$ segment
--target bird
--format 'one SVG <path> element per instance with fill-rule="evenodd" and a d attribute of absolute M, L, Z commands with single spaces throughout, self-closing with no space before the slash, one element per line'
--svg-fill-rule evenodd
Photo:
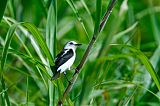
<path fill-rule="evenodd" d="M 51 69 L 53 73 L 53 77 L 52 75 L 51 80 L 55 80 L 59 78 L 61 73 L 64 73 L 64 75 L 66 74 L 66 70 L 71 70 L 71 66 L 72 66 L 75 60 L 76 56 L 76 51 L 77 47 L 81 45 L 82 44 L 77 43 L 74 41 L 70 41 L 68 42 L 67 42 L 61 52 L 55 57 L 54 61 L 55 65 L 50 67 L 52 68 Z"/>

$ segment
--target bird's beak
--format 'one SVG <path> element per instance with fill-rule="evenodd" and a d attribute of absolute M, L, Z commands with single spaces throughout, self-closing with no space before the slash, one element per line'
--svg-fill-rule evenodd
<path fill-rule="evenodd" d="M 81 44 L 74 44 L 77 46 L 83 45 Z"/>

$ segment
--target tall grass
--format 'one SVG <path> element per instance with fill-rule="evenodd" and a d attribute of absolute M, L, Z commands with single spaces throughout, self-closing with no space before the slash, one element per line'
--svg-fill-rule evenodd
<path fill-rule="evenodd" d="M 0 106 L 25 105 L 30 106 L 34 105 L 43 106 L 56 106 L 59 100 L 63 99 L 63 105 L 71 106 L 88 105 L 95 106 L 99 105 L 112 106 L 116 105 L 135 106 L 159 106 L 160 98 L 160 66 L 160 41 L 159 37 L 160 29 L 159 30 L 160 19 L 159 15 L 160 10 L 159 8 L 160 4 L 159 0 L 154 0 L 138 1 L 138 3 L 133 0 L 118 0 L 107 22 L 103 21 L 103 17 L 111 0 L 107 1 L 99 0 L 67 0 L 63 1 L 51 0 L 28 0 L 27 2 L 24 0 L 1 0 L 0 8 L 0 65 L 1 63 L 0 72 Z M 76 52 L 77 54 L 76 61 L 72 67 L 75 69 L 77 65 L 81 72 L 74 77 L 73 76 L 75 70 L 67 71 L 67 76 L 69 79 L 73 79 L 74 83 L 66 94 L 64 96 L 64 92 L 68 85 L 67 81 L 63 75 L 57 81 L 50 81 L 52 74 L 50 67 L 54 65 L 54 59 L 56 54 L 60 52 L 64 45 L 68 40 L 73 40 L 83 44 Z M 86 56 L 83 55 L 91 39 L 92 41 L 92 35 L 96 36 L 96 40 Z M 78 65 L 80 62 L 82 58 L 84 64 Z M 104 23 L 104 27 L 98 25 L 102 25 Z"/>

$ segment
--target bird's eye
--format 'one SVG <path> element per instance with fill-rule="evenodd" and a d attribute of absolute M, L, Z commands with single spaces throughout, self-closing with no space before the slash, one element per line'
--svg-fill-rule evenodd
<path fill-rule="evenodd" d="M 68 43 L 72 45 L 74 43 L 72 42 Z"/>

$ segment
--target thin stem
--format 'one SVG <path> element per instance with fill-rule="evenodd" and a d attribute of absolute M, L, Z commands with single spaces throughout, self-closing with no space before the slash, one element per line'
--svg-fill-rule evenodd
<path fill-rule="evenodd" d="M 57 105 L 60 106 L 62 105 L 66 97 L 70 91 L 71 91 L 74 84 L 80 72 L 80 70 L 83 66 L 84 65 L 90 51 L 93 46 L 94 42 L 95 44 L 96 39 L 99 34 L 103 29 L 110 15 L 115 4 L 117 0 L 111 0 L 109 4 L 108 8 L 104 16 L 103 15 L 103 19 L 102 19 L 98 29 L 99 29 L 99 33 L 94 33 L 92 38 L 89 44 L 88 45 L 88 46 L 79 64 L 75 70 L 75 73 L 69 83 L 63 94 L 63 96 L 59 101 Z"/>

